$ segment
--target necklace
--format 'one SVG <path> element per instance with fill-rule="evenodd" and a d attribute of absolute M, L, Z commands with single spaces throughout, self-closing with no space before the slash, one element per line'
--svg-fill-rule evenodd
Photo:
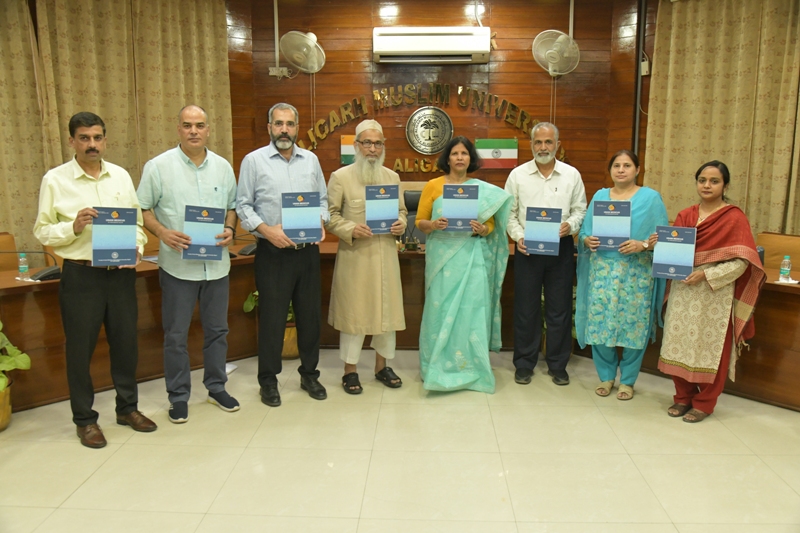
<path fill-rule="evenodd" d="M 702 208 L 702 206 L 699 206 L 698 211 L 698 215 L 699 215 L 697 224 L 701 223 L 702 222 L 714 213 L 720 209 L 728 205 L 728 204 L 723 202 L 723 203 L 715 208 L 710 212 L 704 216 L 700 216 L 700 211 Z"/>

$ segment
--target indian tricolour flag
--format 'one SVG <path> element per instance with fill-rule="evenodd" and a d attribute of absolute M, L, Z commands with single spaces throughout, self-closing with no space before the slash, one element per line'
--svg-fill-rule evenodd
<path fill-rule="evenodd" d="M 355 139 L 355 135 L 341 135 L 341 148 L 340 155 L 341 153 L 340 161 L 341 165 L 349 165 L 354 162 L 355 152 L 354 145 Z"/>
<path fill-rule="evenodd" d="M 515 137 L 511 139 L 476 139 L 475 146 L 479 156 L 483 159 L 483 168 L 490 169 L 512 169 L 516 167 L 518 162 L 518 141 Z"/>

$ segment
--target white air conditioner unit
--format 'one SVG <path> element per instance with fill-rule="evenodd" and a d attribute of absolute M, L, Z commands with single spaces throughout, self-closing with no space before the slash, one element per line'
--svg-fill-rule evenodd
<path fill-rule="evenodd" d="M 377 63 L 420 64 L 455 64 L 488 63 L 490 50 L 490 27 L 378 27 L 373 29 L 373 60 Z"/>

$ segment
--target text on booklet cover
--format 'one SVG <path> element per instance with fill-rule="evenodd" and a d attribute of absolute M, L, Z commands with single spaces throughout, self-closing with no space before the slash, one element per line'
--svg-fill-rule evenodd
<path fill-rule="evenodd" d="M 529 254 L 557 256 L 559 252 L 559 248 L 560 238 L 559 233 L 562 220 L 562 209 L 558 208 L 536 207 L 527 207 L 526 214 L 524 243 Z"/>
<path fill-rule="evenodd" d="M 320 242 L 322 238 L 320 203 L 320 193 L 316 192 L 302 192 L 282 193 L 282 227 L 286 236 L 296 244 Z"/>
<path fill-rule="evenodd" d="M 630 216 L 631 210 L 630 201 L 600 201 L 594 203 L 593 212 L 593 236 L 598 238 L 601 242 L 597 250 L 618 250 L 620 244 L 630 239 Z"/>
<path fill-rule="evenodd" d="M 399 185 L 370 185 L 366 187 L 366 223 L 374 234 L 386 234 L 390 233 L 392 224 L 398 220 L 399 216 Z"/>
<path fill-rule="evenodd" d="M 447 231 L 472 231 L 470 224 L 471 220 L 478 220 L 479 197 L 479 185 L 446 185 L 443 186 L 442 205 L 442 217 L 448 219 Z"/>
<path fill-rule="evenodd" d="M 659 239 L 654 249 L 653 266 L 653 277 L 671 279 L 684 279 L 693 271 L 696 239 L 696 228 L 673 227 L 667 226 L 657 226 L 656 231 Z"/>
<path fill-rule="evenodd" d="M 184 231 L 191 239 L 191 243 L 188 248 L 182 251 L 182 259 L 193 260 L 211 260 L 218 261 L 222 259 L 223 247 L 216 245 L 217 240 L 216 236 L 224 232 L 225 209 L 186 205 L 185 210 Z"/>
<path fill-rule="evenodd" d="M 135 265 L 137 257 L 137 208 L 98 207 L 93 208 L 99 213 L 92 223 L 92 266 L 122 266 Z"/>

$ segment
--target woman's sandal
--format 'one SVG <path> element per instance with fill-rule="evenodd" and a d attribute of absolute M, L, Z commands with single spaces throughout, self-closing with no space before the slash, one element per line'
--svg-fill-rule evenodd
<path fill-rule="evenodd" d="M 612 380 L 608 381 L 603 381 L 595 388 L 595 392 L 598 396 L 605 397 L 609 396 L 613 387 L 615 382 Z"/>
<path fill-rule="evenodd" d="M 342 379 L 342 385 L 345 392 L 349 394 L 355 395 L 360 394 L 363 390 L 359 378 L 358 374 L 355 372 L 350 372 L 352 373 L 345 374 Z"/>
<path fill-rule="evenodd" d="M 394 372 L 391 367 L 386 367 L 382 369 L 382 370 L 375 374 L 375 378 L 382 383 L 388 387 L 393 388 L 399 388 L 402 384 L 402 380 Z"/>
<path fill-rule="evenodd" d="M 667 412 L 669 416 L 674 418 L 681 417 L 688 412 L 692 407 L 689 405 L 679 403 L 675 403 L 670 407 L 668 408 Z"/>
<path fill-rule="evenodd" d="M 691 423 L 695 423 L 700 422 L 711 415 L 710 414 L 693 408 L 686 412 L 682 419 L 684 422 Z M 693 418 L 686 418 L 690 416 Z"/>
<path fill-rule="evenodd" d="M 634 390 L 631 386 L 624 384 L 620 384 L 618 391 L 617 396 L 616 396 L 618 400 L 627 401 L 632 399 L 634 395 Z"/>

